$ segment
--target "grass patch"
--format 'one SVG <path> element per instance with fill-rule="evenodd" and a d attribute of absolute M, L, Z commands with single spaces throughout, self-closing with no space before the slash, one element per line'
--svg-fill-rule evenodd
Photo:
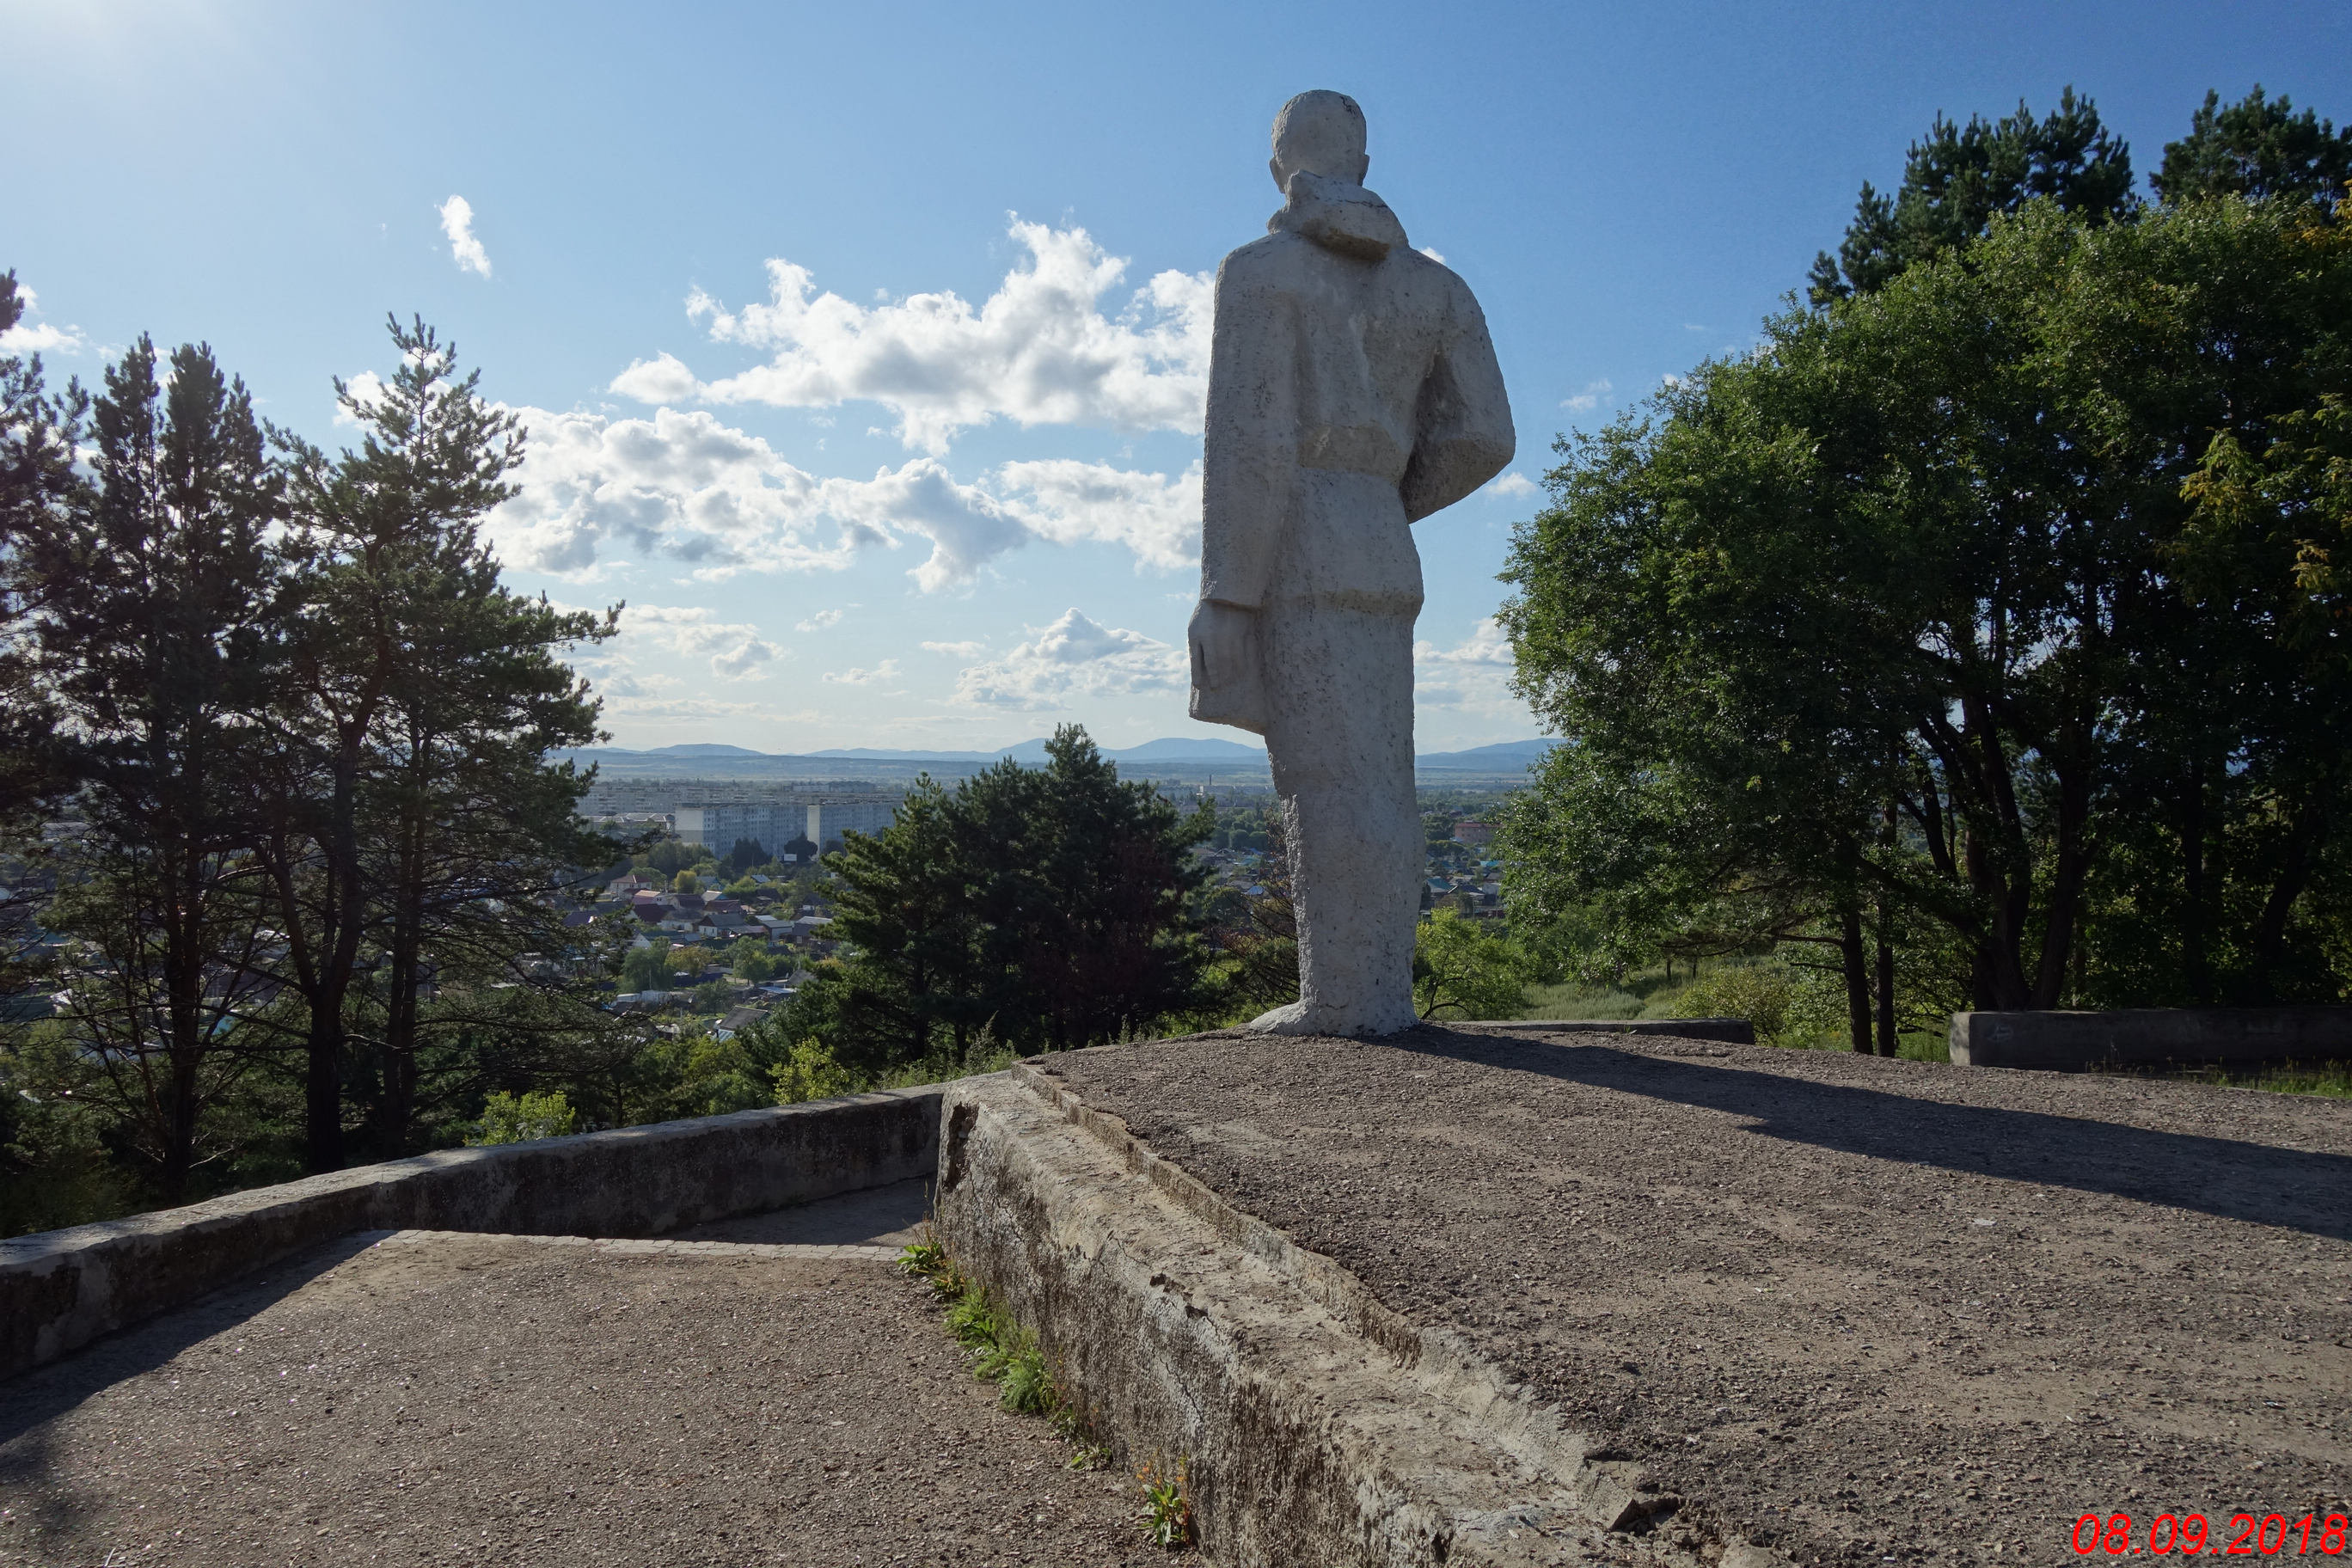
<path fill-rule="evenodd" d="M 2352 1062 L 2324 1062 L 2254 1068 L 2206 1067 L 2158 1069 L 2101 1069 L 2126 1076 L 2352 1100 Z"/>
<path fill-rule="evenodd" d="M 983 1287 L 961 1275 L 927 1228 L 922 1239 L 902 1247 L 898 1262 L 902 1271 L 927 1283 L 945 1308 L 945 1327 L 967 1353 L 975 1375 L 995 1385 L 1002 1406 L 1014 1413 L 1048 1418 L 1072 1447 L 1071 1468 L 1101 1469 L 1111 1458 L 1108 1447 L 1095 1441 L 1082 1412 L 1065 1397 L 1035 1338 L 989 1296 Z"/>

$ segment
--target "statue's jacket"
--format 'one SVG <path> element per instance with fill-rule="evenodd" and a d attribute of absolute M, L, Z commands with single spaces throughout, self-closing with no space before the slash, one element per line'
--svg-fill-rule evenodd
<path fill-rule="evenodd" d="M 1218 270 L 1204 447 L 1202 597 L 1250 608 L 1293 596 L 1410 617 L 1420 609 L 1423 579 L 1409 524 L 1470 494 L 1509 462 L 1516 443 L 1506 394 L 1482 311 L 1466 285 L 1441 262 L 1411 247 L 1393 212 L 1364 187 L 1305 173 L 1293 175 L 1265 237 L 1231 252 Z"/>

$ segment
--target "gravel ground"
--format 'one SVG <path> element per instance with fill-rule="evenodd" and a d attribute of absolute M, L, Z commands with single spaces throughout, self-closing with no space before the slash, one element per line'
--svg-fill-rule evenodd
<path fill-rule="evenodd" d="M 1055 1055 L 1040 1065 L 1233 1201 L 1352 1269 L 1386 1302 L 1421 1323 L 1452 1325 L 1583 1428 L 1647 1462 L 1692 1512 L 1812 1563 L 2076 1562 L 2068 1531 L 2082 1512 L 2131 1512 L 2139 1545 L 2158 1512 L 2206 1513 L 2218 1553 L 2229 1515 L 2347 1510 L 2352 1487 L 2352 1105 L 2185 1083 L 1966 1069 L 1880 1058 L 1590 1034 L 1538 1038 L 1426 1026 L 1380 1043 L 1217 1035 Z"/>
<path fill-rule="evenodd" d="M 522 1238 L 404 1234 L 374 1246 L 360 1240 L 104 1342 L 65 1362 L 0 1386 L 0 1563 L 56 1568 L 373 1563 L 658 1564 L 1120 1564 L 1166 1562 L 1132 1527 L 1133 1481 L 1118 1472 L 1074 1472 L 1046 1422 L 1003 1413 L 946 1338 L 930 1297 L 880 1258 L 720 1247 L 655 1253 L 651 1243 L 555 1245 Z"/>

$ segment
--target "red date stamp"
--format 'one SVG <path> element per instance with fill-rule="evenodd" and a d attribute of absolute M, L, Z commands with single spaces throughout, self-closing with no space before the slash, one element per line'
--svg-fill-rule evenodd
<path fill-rule="evenodd" d="M 2226 1529 L 2213 1526 L 2204 1514 L 2158 1513 L 2142 1532 L 2129 1514 L 2084 1513 L 2075 1521 L 2069 1542 L 2080 1555 L 2179 1554 L 2341 1556 L 2347 1552 L 2352 1521 L 2343 1513 L 2308 1514 L 2292 1521 L 2286 1514 L 2232 1513 Z"/>

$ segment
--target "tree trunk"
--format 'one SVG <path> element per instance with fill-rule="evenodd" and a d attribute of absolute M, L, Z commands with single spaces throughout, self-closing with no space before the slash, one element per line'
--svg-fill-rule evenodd
<path fill-rule="evenodd" d="M 1865 1055 L 1872 1052 L 1872 1005 L 1862 919 L 1857 905 L 1842 911 L 1841 950 L 1843 962 L 1843 974 L 1849 1006 L 1850 1037 L 1853 1050 Z"/>
<path fill-rule="evenodd" d="M 2284 864 L 2267 898 L 2256 928 L 2252 1000 L 2258 1004 L 2271 1004 L 2276 997 L 2275 973 L 2284 965 L 2285 929 L 2294 905 L 2301 894 L 2327 833 L 2325 789 L 2317 789 L 2298 812 L 2289 836 Z"/>
<path fill-rule="evenodd" d="M 1897 1023 L 1895 999 L 1895 955 L 1890 937 L 1889 921 L 1882 900 L 1877 915 L 1875 994 L 1878 1055 L 1891 1057 L 1897 1055 Z"/>
<path fill-rule="evenodd" d="M 2200 759 L 2192 763 L 2181 794 L 2181 846 L 2185 901 L 2182 919 L 2182 972 L 2190 1005 L 2204 1005 L 2212 1000 L 2205 927 L 2206 891 L 2205 885 L 2203 772 Z"/>

